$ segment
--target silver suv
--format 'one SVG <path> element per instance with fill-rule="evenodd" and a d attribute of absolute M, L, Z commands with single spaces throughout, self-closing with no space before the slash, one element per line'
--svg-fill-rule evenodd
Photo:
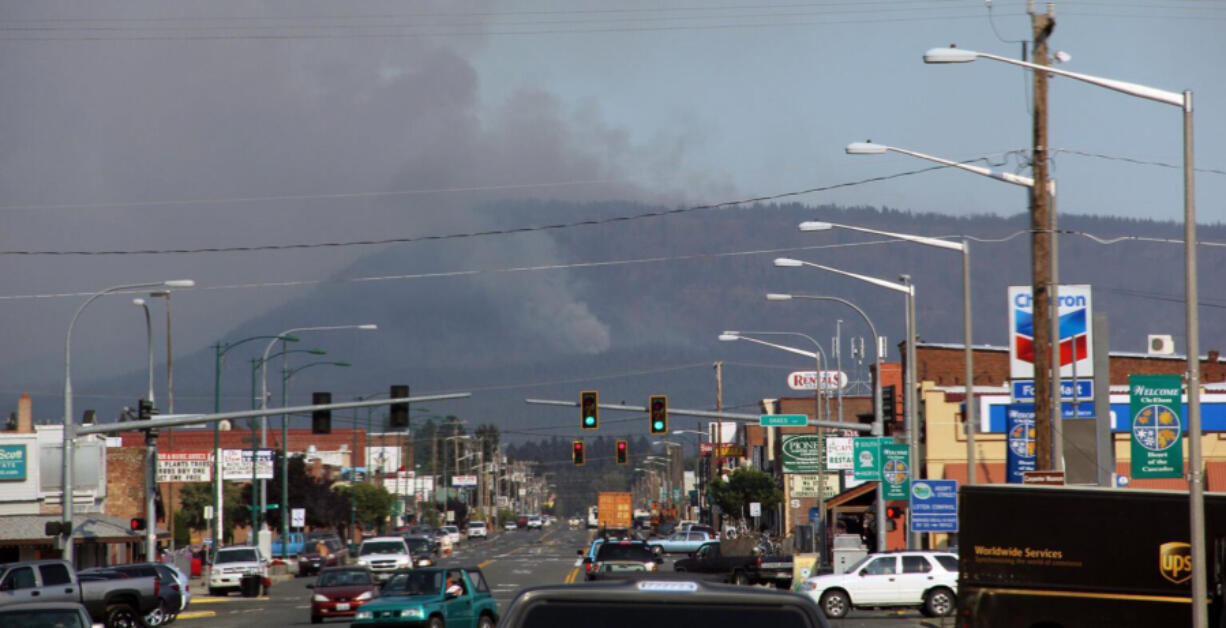
<path fill-rule="evenodd" d="M 366 567 L 371 570 L 376 580 L 382 581 L 388 579 L 397 569 L 412 568 L 413 562 L 409 549 L 403 537 L 374 537 L 363 541 L 359 549 L 357 561 L 358 565 Z"/>

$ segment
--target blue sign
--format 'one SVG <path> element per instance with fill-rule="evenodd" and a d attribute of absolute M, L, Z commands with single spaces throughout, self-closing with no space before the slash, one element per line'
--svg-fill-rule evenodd
<path fill-rule="evenodd" d="M 810 507 L 808 513 L 810 522 L 816 522 L 820 520 L 820 509 L 816 507 Z"/>
<path fill-rule="evenodd" d="M 957 480 L 912 480 L 910 498 L 911 532 L 931 532 L 956 533 L 958 529 Z"/>
<path fill-rule="evenodd" d="M 1082 402 L 1088 402 L 1092 405 L 1094 394 L 1093 380 L 1087 379 L 1080 379 L 1076 380 L 1061 380 L 1061 398 L 1066 401 L 1070 401 L 1075 398 Z M 1012 397 L 1017 403 L 1031 402 L 1035 401 L 1035 385 L 1034 380 L 1013 380 L 1011 384 Z M 1076 394 L 1074 397 L 1074 382 L 1076 386 Z"/>
<path fill-rule="evenodd" d="M 0 445 L 0 481 L 24 481 L 27 476 L 27 445 Z"/>
<path fill-rule="evenodd" d="M 1006 441 L 1007 483 L 1023 484 L 1023 472 L 1033 471 L 1037 468 L 1035 454 L 1036 446 L 1035 412 L 1033 404 L 1010 404 L 1006 409 L 1007 419 Z"/>

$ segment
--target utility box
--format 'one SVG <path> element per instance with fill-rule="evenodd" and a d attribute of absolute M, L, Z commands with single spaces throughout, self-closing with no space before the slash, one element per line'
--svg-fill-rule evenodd
<path fill-rule="evenodd" d="M 835 536 L 833 544 L 833 572 L 837 574 L 846 573 L 850 567 L 867 555 L 867 549 L 863 544 L 859 536 L 855 535 L 844 534 Z"/>

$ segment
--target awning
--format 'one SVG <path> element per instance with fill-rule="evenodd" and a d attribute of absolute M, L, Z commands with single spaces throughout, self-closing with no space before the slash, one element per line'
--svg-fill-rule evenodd
<path fill-rule="evenodd" d="M 146 537 L 146 531 L 130 531 L 128 519 L 97 513 L 76 513 L 74 534 L 76 542 L 90 542 L 111 543 L 143 541 Z M 0 515 L 0 545 L 37 545 L 53 543 L 55 538 L 45 535 L 45 523 L 62 520 L 60 515 Z M 158 539 L 169 539 L 169 532 L 160 528 L 157 533 Z"/>

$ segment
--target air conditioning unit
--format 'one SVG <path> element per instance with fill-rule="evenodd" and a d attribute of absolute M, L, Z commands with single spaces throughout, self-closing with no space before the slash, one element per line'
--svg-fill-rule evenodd
<path fill-rule="evenodd" d="M 1150 334 L 1148 337 L 1148 349 L 1147 351 L 1149 355 L 1169 355 L 1173 354 L 1175 350 L 1173 337 L 1168 334 Z"/>

